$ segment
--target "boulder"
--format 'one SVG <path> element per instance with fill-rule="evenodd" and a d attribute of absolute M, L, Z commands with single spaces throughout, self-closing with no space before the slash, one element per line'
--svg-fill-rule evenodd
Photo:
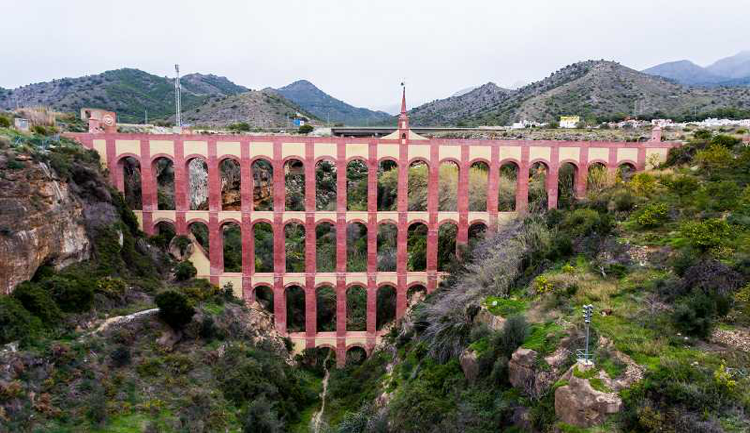
<path fill-rule="evenodd" d="M 537 352 L 531 349 L 519 348 L 513 354 L 508 364 L 509 380 L 513 387 L 522 390 L 527 390 L 534 387 L 536 379 L 536 360 L 538 356 Z"/>
<path fill-rule="evenodd" d="M 607 392 L 594 389 L 591 384 L 589 379 L 577 377 L 573 372 L 577 368 L 584 371 L 591 367 L 579 363 L 570 368 L 562 378 L 567 384 L 556 389 L 555 394 L 555 411 L 559 420 L 567 424 L 582 428 L 586 428 L 602 424 L 608 416 L 620 412 L 623 407 L 622 400 L 615 391 Z M 613 384 L 605 372 L 599 371 L 598 377 L 608 389 Z"/>
<path fill-rule="evenodd" d="M 482 323 L 486 325 L 491 329 L 497 331 L 502 329 L 506 320 L 506 319 L 501 316 L 496 316 L 491 313 L 486 307 L 482 306 L 481 308 L 474 318 L 474 323 Z"/>
<path fill-rule="evenodd" d="M 475 351 L 471 349 L 465 349 L 459 357 L 459 361 L 465 377 L 469 383 L 473 385 L 478 377 L 479 371 L 478 357 Z"/>
<path fill-rule="evenodd" d="M 568 347 L 572 341 L 572 337 L 567 337 L 560 341 L 560 346 L 551 354 L 541 359 L 539 354 L 535 351 L 521 347 L 514 352 L 508 364 L 509 378 L 510 383 L 525 394 L 534 397 L 540 396 L 555 383 L 563 370 L 570 354 Z"/>

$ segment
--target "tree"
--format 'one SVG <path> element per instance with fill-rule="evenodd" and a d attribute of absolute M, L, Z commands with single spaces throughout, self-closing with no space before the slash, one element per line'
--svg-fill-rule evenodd
<path fill-rule="evenodd" d="M 192 318 L 195 313 L 194 309 L 190 304 L 186 296 L 181 293 L 172 290 L 168 290 L 156 296 L 155 301 L 159 309 L 159 315 L 162 319 L 176 330 L 180 329 L 192 321 Z"/>
<path fill-rule="evenodd" d="M 308 134 L 314 130 L 313 126 L 309 124 L 304 124 L 299 127 L 298 132 L 301 134 Z"/>

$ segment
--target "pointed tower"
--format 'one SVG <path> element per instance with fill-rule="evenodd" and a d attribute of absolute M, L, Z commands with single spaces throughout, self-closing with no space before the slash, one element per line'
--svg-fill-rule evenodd
<path fill-rule="evenodd" d="M 406 109 L 405 90 L 405 85 L 402 83 L 403 88 L 402 97 L 401 111 L 398 118 L 398 135 L 404 144 L 409 138 L 409 120 Z"/>

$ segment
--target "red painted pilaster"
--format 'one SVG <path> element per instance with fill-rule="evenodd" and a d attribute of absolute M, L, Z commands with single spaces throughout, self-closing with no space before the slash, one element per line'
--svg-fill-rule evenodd
<path fill-rule="evenodd" d="M 286 306 L 286 292 L 283 286 L 283 277 L 279 276 L 274 276 L 274 285 L 273 289 L 274 293 L 274 318 L 277 330 L 282 334 L 286 334 L 287 327 Z"/>
<path fill-rule="evenodd" d="M 346 273 L 347 255 L 347 232 L 346 209 L 347 200 L 346 181 L 346 151 L 344 142 L 337 142 L 337 160 L 335 161 L 337 178 L 337 208 L 336 231 L 337 243 L 336 247 L 337 255 L 336 270 L 340 273 Z"/>
<path fill-rule="evenodd" d="M 209 235 L 209 249 L 210 271 L 211 276 L 210 279 L 213 284 L 218 284 L 218 277 L 224 271 L 223 258 L 223 236 L 222 229 L 219 223 L 217 212 L 210 212 L 208 225 Z"/>
<path fill-rule="evenodd" d="M 377 272 L 377 236 L 378 232 L 377 211 L 377 173 L 378 169 L 377 152 L 377 142 L 371 141 L 368 145 L 368 199 L 367 203 L 368 217 L 368 261 L 367 270 L 368 274 Z"/>
<path fill-rule="evenodd" d="M 368 351 L 375 347 L 376 335 L 376 322 L 377 300 L 377 288 L 376 277 L 368 275 L 367 283 L 367 341 Z"/>
<path fill-rule="evenodd" d="M 240 186 L 241 200 L 241 211 L 244 213 L 250 213 L 253 209 L 253 193 L 252 170 L 250 159 L 250 152 L 249 148 L 250 144 L 247 140 L 246 141 L 241 142 L 241 153 L 240 162 L 241 182 Z"/>
<path fill-rule="evenodd" d="M 317 331 L 317 324 L 316 293 L 315 286 L 308 281 L 305 288 L 305 310 L 306 324 L 305 328 L 306 338 L 306 348 L 315 348 L 315 338 Z"/>
<path fill-rule="evenodd" d="M 548 209 L 552 209 L 557 208 L 558 200 L 558 189 L 559 167 L 559 147 L 556 145 L 551 145 L 551 154 L 549 168 L 549 172 L 546 180 L 547 186 L 546 184 L 548 199 Z"/>
<path fill-rule="evenodd" d="M 522 154 L 517 176 L 516 201 L 516 206 L 515 208 L 517 212 L 526 212 L 528 209 L 529 168 L 529 149 L 528 145 L 523 145 L 521 148 Z"/>
<path fill-rule="evenodd" d="M 581 143 L 579 160 L 579 164 L 576 172 L 575 189 L 576 197 L 580 199 L 584 198 L 586 195 L 588 172 L 588 158 L 589 142 Z"/>
<path fill-rule="evenodd" d="M 458 208 L 459 216 L 457 238 L 457 247 L 460 245 L 467 245 L 468 241 L 468 208 L 469 194 L 468 190 L 469 176 L 469 144 L 461 144 L 461 158 L 459 175 L 458 194 Z M 456 254 L 460 254 L 460 249 Z"/>
<path fill-rule="evenodd" d="M 489 168 L 489 174 L 487 192 L 487 210 L 489 214 L 489 218 L 488 231 L 497 231 L 499 200 L 498 201 L 499 187 L 499 147 L 496 145 L 491 145 L 491 156 Z"/>

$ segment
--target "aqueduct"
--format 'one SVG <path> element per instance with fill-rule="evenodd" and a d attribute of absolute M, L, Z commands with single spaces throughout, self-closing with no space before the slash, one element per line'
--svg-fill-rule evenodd
<path fill-rule="evenodd" d="M 126 134 L 106 132 L 68 134 L 89 148 L 97 150 L 108 169 L 112 183 L 125 192 L 124 172 L 126 158 L 138 165 L 141 181 L 141 210 L 135 211 L 146 234 L 156 234 L 158 224 L 171 223 L 177 234 L 187 234 L 193 224 L 204 224 L 208 233 L 208 250 L 197 246 L 191 258 L 200 276 L 220 285 L 232 283 L 237 295 L 251 302 L 261 290 L 272 294 L 275 326 L 290 337 L 297 348 L 328 347 L 335 350 L 339 364 L 344 362 L 347 350 L 357 347 L 370 353 L 382 335 L 378 314 L 378 292 L 395 289 L 395 318 L 401 318 L 408 306 L 407 293 L 417 289 L 435 290 L 443 272 L 438 268 L 439 230 L 449 224 L 456 236 L 449 248 L 468 243 L 471 232 L 481 227 L 493 230 L 529 206 L 529 174 L 540 167 L 545 170 L 546 205 L 553 209 L 558 203 L 558 175 L 563 164 L 572 164 L 575 196 L 585 195 L 589 167 L 600 165 L 612 173 L 624 165 L 642 171 L 650 163 L 664 159 L 674 143 L 662 142 L 660 129 L 654 130 L 650 141 L 637 143 L 498 140 L 429 139 L 410 131 L 404 102 L 396 131 L 382 138 L 313 137 L 284 135 L 257 136 L 249 135 Z M 200 159 L 207 169 L 208 204 L 205 209 L 193 209 L 189 189 L 189 163 Z M 229 161 L 239 165 L 240 183 L 239 206 L 229 210 L 222 207 L 222 165 Z M 165 160 L 173 165 L 174 208 L 164 210 L 157 195 L 156 164 Z M 223 250 L 223 228 L 233 224 L 241 231 L 241 260 L 230 272 L 225 269 Z M 347 325 L 347 294 L 355 289 L 364 290 L 361 302 L 366 302 L 366 328 L 352 331 Z M 445 209 L 440 198 L 440 166 L 449 162 L 458 168 L 454 208 Z M 409 193 L 409 166 L 419 163 L 427 172 L 426 206 L 412 205 Z M 321 161 L 328 161 L 328 169 L 335 169 L 335 201 L 321 204 L 315 199 Z M 287 291 L 303 290 L 305 323 L 292 329 L 287 322 Z M 324 289 L 335 292 L 335 324 L 318 324 L 316 293 Z M 299 270 L 288 268 L 285 233 L 292 227 L 304 231 L 304 241 L 294 253 L 301 254 Z M 478 163 L 486 169 L 486 199 L 470 201 L 469 170 Z M 273 247 L 272 263 L 263 263 L 255 258 L 256 227 L 266 223 L 273 240 L 263 239 Z M 353 225 L 366 249 L 366 266 L 353 270 L 347 260 Z M 384 165 L 396 170 L 397 188 L 388 205 L 378 193 Z M 391 227 L 395 245 L 395 264 L 389 267 L 379 263 L 379 248 L 383 247 L 381 232 Z M 351 163 L 357 162 L 366 199 L 356 205 L 347 200 L 347 193 L 356 187 L 349 178 Z M 411 235 L 426 237 L 425 264 L 420 270 L 410 264 Z M 515 194 L 509 201 L 498 197 L 501 172 L 510 166 L 515 172 Z M 290 173 L 300 174 L 299 201 L 290 200 L 287 185 Z M 322 233 L 335 241 L 335 247 L 316 255 Z M 259 205 L 256 182 L 262 182 L 271 192 L 264 205 Z"/>

